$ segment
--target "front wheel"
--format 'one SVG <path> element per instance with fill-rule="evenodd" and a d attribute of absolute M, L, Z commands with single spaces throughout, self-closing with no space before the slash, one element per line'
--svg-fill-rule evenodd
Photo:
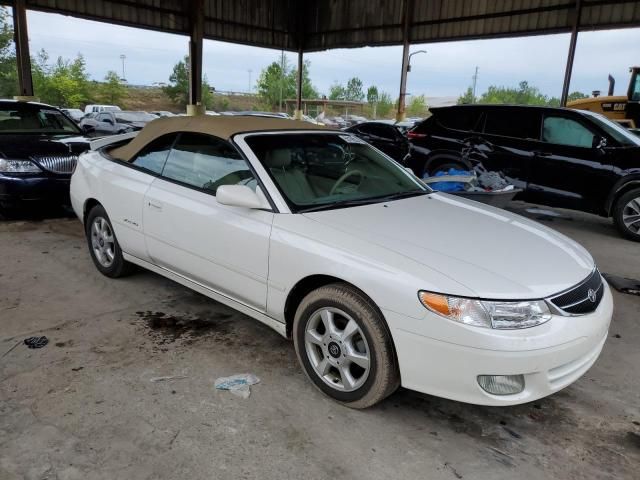
<path fill-rule="evenodd" d="M 640 242 L 640 189 L 633 189 L 620 196 L 615 203 L 613 211 L 613 219 L 616 226 L 620 233 L 625 237 L 631 240 Z"/>
<path fill-rule="evenodd" d="M 400 376 L 391 338 L 383 318 L 369 299 L 357 289 L 344 284 L 335 283 L 318 289 L 305 296 L 296 312 L 293 329 L 295 350 L 302 367 L 315 386 L 329 396 L 351 408 L 366 408 L 379 402 L 395 391 L 399 385 Z"/>
<path fill-rule="evenodd" d="M 89 213 L 85 225 L 85 232 L 91 257 L 97 269 L 106 276 L 113 278 L 121 277 L 129 274 L 133 269 L 133 265 L 124 260 L 120 246 L 116 238 L 111 222 L 104 208 L 100 205 L 96 205 Z"/>

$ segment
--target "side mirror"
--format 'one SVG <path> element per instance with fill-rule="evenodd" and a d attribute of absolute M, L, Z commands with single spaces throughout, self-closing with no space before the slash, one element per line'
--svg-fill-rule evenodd
<path fill-rule="evenodd" d="M 104 122 L 112 125 L 114 124 L 113 120 L 109 118 L 104 119 Z"/>
<path fill-rule="evenodd" d="M 223 185 L 217 188 L 216 195 L 217 202 L 223 205 L 256 209 L 264 208 L 263 202 L 260 198 L 252 189 L 245 185 Z"/>
<path fill-rule="evenodd" d="M 600 150 L 602 150 L 607 147 L 607 139 L 603 137 L 594 136 L 593 141 L 593 148 Z"/>
<path fill-rule="evenodd" d="M 91 133 L 95 131 L 95 127 L 94 125 L 84 124 L 82 127 L 83 132 L 86 133 Z"/>

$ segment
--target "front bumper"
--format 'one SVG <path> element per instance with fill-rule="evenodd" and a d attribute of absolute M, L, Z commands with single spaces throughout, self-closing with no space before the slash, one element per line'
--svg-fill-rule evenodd
<path fill-rule="evenodd" d="M 464 402 L 481 405 L 512 405 L 532 401 L 549 395 L 575 382 L 595 363 L 604 345 L 613 312 L 613 303 L 609 287 L 605 284 L 605 292 L 602 300 L 596 311 L 587 315 L 571 317 L 555 316 L 545 324 L 528 329 L 508 331 L 499 331 L 459 325 L 430 313 L 423 320 L 411 319 L 389 311 L 383 312 L 390 326 L 399 362 L 402 386 L 415 391 Z M 513 395 L 492 395 L 482 389 L 477 382 L 478 375 L 515 375 L 524 374 L 525 388 L 521 393 Z M 460 335 L 435 338 L 433 326 L 425 324 L 443 321 L 465 331 Z"/>
<path fill-rule="evenodd" d="M 53 201 L 60 203 L 69 204 L 69 196 L 70 176 L 50 176 L 44 175 L 24 176 L 0 174 L 0 202 L 17 206 L 24 202 L 39 201 Z"/>

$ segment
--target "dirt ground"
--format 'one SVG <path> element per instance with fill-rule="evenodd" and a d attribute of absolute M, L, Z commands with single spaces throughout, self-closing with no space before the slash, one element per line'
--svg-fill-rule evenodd
<path fill-rule="evenodd" d="M 575 384 L 548 398 L 521 406 L 503 408 L 471 406 L 401 389 L 380 405 L 362 412 L 348 409 L 321 395 L 302 374 L 290 343 L 256 321 L 152 273 L 142 271 L 126 279 L 111 280 L 100 275 L 91 263 L 79 222 L 71 217 L 45 220 L 9 220 L 0 223 L 0 479 L 337 479 L 635 479 L 640 477 L 640 297 L 614 292 L 615 314 L 605 349 L 595 366 Z M 514 208 L 577 239 L 591 251 L 603 272 L 640 278 L 640 245 L 619 238 L 608 220 L 558 209 L 559 217 L 525 212 L 526 204 L 515 204 Z M 213 389 L 215 378 L 237 373 L 253 373 L 261 379 L 247 400 Z M 50 344 L 38 350 L 27 349 L 22 339 L 34 335 L 47 335 Z M 153 382 L 152 378 L 173 375 L 187 378 Z"/>

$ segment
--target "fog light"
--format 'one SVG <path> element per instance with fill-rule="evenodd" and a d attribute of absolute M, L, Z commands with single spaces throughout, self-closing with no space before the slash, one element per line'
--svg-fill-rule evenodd
<path fill-rule="evenodd" d="M 481 375 L 477 377 L 478 383 L 482 389 L 491 394 L 496 395 L 510 395 L 519 393 L 524 390 L 525 383 L 523 375 Z"/>

